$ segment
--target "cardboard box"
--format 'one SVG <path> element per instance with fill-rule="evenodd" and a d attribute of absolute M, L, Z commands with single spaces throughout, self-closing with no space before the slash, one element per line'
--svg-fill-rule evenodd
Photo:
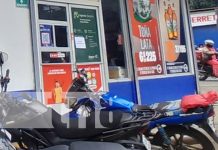
<path fill-rule="evenodd" d="M 110 79 L 125 78 L 127 77 L 127 70 L 125 68 L 118 66 L 109 66 L 109 77 Z"/>

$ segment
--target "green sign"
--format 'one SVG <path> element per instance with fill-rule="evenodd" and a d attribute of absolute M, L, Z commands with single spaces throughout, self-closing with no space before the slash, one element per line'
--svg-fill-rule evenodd
<path fill-rule="evenodd" d="M 28 0 L 16 0 L 16 6 L 19 7 L 28 7 Z"/>
<path fill-rule="evenodd" d="M 96 10 L 91 9 L 77 8 L 72 8 L 72 18 L 73 24 L 74 38 L 74 42 L 76 53 L 76 62 L 99 62 L 101 61 L 100 50 L 99 42 L 98 29 L 96 15 Z"/>
<path fill-rule="evenodd" d="M 191 10 L 202 9 L 214 8 L 218 7 L 218 1 L 216 0 L 189 0 L 189 5 Z"/>

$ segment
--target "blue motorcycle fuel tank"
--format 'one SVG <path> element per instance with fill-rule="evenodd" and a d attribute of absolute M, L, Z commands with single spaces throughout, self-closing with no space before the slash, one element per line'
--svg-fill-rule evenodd
<path fill-rule="evenodd" d="M 106 108 L 108 110 L 120 109 L 128 111 L 130 111 L 131 113 L 132 109 L 133 105 L 134 107 L 134 103 L 125 99 L 119 97 L 115 95 L 109 94 L 111 93 L 107 93 L 102 95 L 102 99 L 106 104 L 107 105 Z"/>

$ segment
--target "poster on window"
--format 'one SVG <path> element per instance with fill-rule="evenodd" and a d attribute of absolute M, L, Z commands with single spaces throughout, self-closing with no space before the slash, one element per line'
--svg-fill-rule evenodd
<path fill-rule="evenodd" d="M 84 69 L 85 69 L 86 73 L 87 73 L 88 83 L 89 87 L 93 90 L 97 92 L 98 91 L 103 90 L 102 81 L 101 73 L 100 64 L 88 64 L 86 65 L 77 65 L 77 66 L 79 70 Z"/>
<path fill-rule="evenodd" d="M 52 26 L 50 25 L 45 25 L 41 24 L 40 27 L 40 36 L 41 46 L 44 47 L 50 47 L 54 46 L 53 43 L 53 33 Z"/>
<path fill-rule="evenodd" d="M 162 22 L 160 25 L 163 44 L 165 56 L 167 73 L 169 74 L 184 73 L 189 72 L 187 50 L 184 32 L 184 23 L 182 20 L 181 14 L 182 14 L 180 6 L 180 1 L 178 0 L 159 0 L 159 2 L 160 22 Z"/>
<path fill-rule="evenodd" d="M 132 33 L 133 54 L 135 58 L 135 61 L 137 73 L 138 76 L 144 76 L 159 75 L 163 74 L 163 68 L 159 37 L 158 22 L 156 0 L 128 0 L 129 14 Z"/>
<path fill-rule="evenodd" d="M 101 62 L 100 49 L 99 43 L 98 26 L 96 14 L 96 10 L 94 9 L 80 8 L 71 8 L 72 14 L 73 30 L 72 39 L 74 43 L 76 54 L 76 61 L 77 63 L 86 62 Z"/>
<path fill-rule="evenodd" d="M 70 86 L 72 82 L 72 76 L 71 65 L 67 65 L 43 65 L 42 69 L 43 71 L 43 75 L 44 91 L 45 103 L 48 104 L 55 104 L 64 103 L 66 97 L 65 97 L 67 90 Z"/>

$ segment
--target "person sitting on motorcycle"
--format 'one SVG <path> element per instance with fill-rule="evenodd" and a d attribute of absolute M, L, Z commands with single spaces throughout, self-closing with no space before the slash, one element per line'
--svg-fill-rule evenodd
<path fill-rule="evenodd" d="M 215 72 L 216 72 L 216 68 L 218 68 L 215 66 L 218 66 L 218 61 L 216 55 L 218 54 L 215 49 L 214 46 L 214 41 L 210 40 L 205 40 L 205 45 L 202 49 L 203 56 L 203 60 L 204 62 L 212 67 L 212 70 L 211 70 L 214 75 L 217 76 Z"/>
<path fill-rule="evenodd" d="M 214 41 L 212 40 L 205 40 L 205 46 L 202 48 L 203 56 L 204 59 L 207 59 L 206 63 L 212 66 L 214 65 L 218 65 L 218 61 L 216 56 L 217 54 L 217 53 L 214 47 Z"/>

